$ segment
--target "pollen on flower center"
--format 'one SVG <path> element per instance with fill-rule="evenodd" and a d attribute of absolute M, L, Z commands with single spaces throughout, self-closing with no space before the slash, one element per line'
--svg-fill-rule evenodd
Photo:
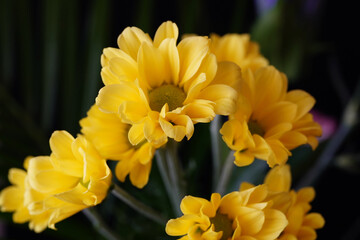
<path fill-rule="evenodd" d="M 169 107 L 170 112 L 178 107 L 181 107 L 186 97 L 186 96 L 185 92 L 181 89 L 173 85 L 163 85 L 150 91 L 149 92 L 149 100 L 150 108 L 153 110 L 158 111 L 160 112 L 165 103 L 167 103 Z"/>
<path fill-rule="evenodd" d="M 253 120 L 249 120 L 248 122 L 248 126 L 249 130 L 250 131 L 252 135 L 256 134 L 263 137 L 265 133 L 265 130 L 263 128 L 257 121 Z"/>
<path fill-rule="evenodd" d="M 228 240 L 233 235 L 232 220 L 228 218 L 228 216 L 224 214 L 219 213 L 215 213 L 217 214 L 213 217 L 209 219 L 212 224 L 214 224 L 215 230 L 217 232 L 221 231 L 223 232 L 222 237 L 220 240 Z"/>

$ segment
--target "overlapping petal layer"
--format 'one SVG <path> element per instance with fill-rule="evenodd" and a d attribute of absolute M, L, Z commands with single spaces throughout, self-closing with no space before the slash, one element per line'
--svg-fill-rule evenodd
<path fill-rule="evenodd" d="M 131 125 L 121 122 L 121 119 L 115 114 L 101 112 L 95 104 L 88 112 L 86 118 L 80 120 L 81 130 L 85 137 L 91 141 L 101 156 L 106 159 L 119 161 L 115 170 L 115 174 L 120 181 L 125 181 L 126 176 L 129 175 L 131 181 L 134 186 L 141 188 L 147 184 L 152 164 L 152 160 L 156 148 L 150 143 L 146 141 L 144 131 L 144 125 L 143 123 Z"/>

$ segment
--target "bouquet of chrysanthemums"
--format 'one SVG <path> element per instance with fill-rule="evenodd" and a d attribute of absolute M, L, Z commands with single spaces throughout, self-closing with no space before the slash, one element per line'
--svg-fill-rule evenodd
<path fill-rule="evenodd" d="M 288 90 L 288 81 L 286 75 L 275 68 L 260 53 L 258 44 L 251 41 L 249 34 L 234 34 L 202 36 L 186 35 L 180 41 L 177 25 L 167 20 L 158 28 L 153 39 L 139 28 L 127 27 L 117 39 L 118 48 L 105 48 L 101 57 L 101 76 L 104 83 L 86 117 L 80 120 L 81 132 L 75 138 L 66 131 L 55 131 L 49 139 L 51 151 L 49 156 L 26 157 L 23 169 L 9 169 L 9 181 L 13 184 L 1 191 L 0 204 L 2 211 L 13 211 L 13 221 L 17 223 L 29 222 L 29 228 L 39 233 L 48 228 L 55 229 L 55 224 L 81 211 L 85 213 L 104 237 L 111 239 L 123 239 L 121 235 L 106 225 L 99 213 L 91 210 L 100 203 L 111 193 L 151 221 L 162 226 L 167 235 L 187 239 L 251 240 L 256 239 L 316 239 L 316 229 L 322 228 L 325 222 L 321 214 L 311 212 L 311 202 L 316 195 L 312 187 L 291 190 L 291 170 L 287 162 L 292 150 L 307 143 L 315 150 L 322 131 L 310 112 L 316 100 L 304 90 Z M 196 125 L 209 122 L 210 139 L 202 139 L 211 146 L 210 168 L 202 169 L 195 164 L 192 171 L 211 171 L 213 192 L 207 199 L 187 194 L 186 185 L 207 184 L 203 182 L 189 182 L 183 171 L 179 143 L 190 140 L 196 132 Z M 153 160 L 155 161 L 166 190 L 169 205 L 156 209 L 144 203 L 123 188 L 119 182 L 125 182 L 128 176 L 132 185 L 138 189 L 144 188 L 151 179 Z M 249 166 L 255 161 L 265 161 L 270 168 L 261 185 L 241 181 L 235 191 L 227 192 L 233 168 Z M 229 154 L 223 159 L 220 144 L 227 145 Z"/>

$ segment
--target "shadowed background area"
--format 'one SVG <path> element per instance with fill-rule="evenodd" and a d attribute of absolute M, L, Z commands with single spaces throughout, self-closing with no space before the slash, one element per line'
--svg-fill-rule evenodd
<path fill-rule="evenodd" d="M 262 54 L 277 68 L 286 73 L 289 79 L 289 89 L 301 88 L 315 97 L 317 101 L 313 113 L 324 129 L 324 135 L 318 149 L 313 153 L 309 147 L 301 147 L 294 150 L 289 162 L 293 167 L 294 187 L 305 183 L 314 185 L 317 195 L 313 203 L 313 211 L 322 213 L 326 221 L 325 227 L 317 232 L 320 239 L 360 239 L 360 199 L 357 195 L 360 172 L 359 111 L 360 94 L 359 49 L 360 37 L 355 35 L 358 21 L 358 12 L 356 8 L 333 0 L 262 0 L 222 1 L 215 4 L 202 0 L 163 1 L 149 0 L 126 1 L 104 0 L 76 1 L 70 0 L 0 0 L 0 190 L 9 185 L 7 177 L 8 170 L 13 167 L 22 168 L 24 158 L 29 155 L 36 156 L 50 154 L 48 139 L 54 130 L 66 130 L 75 136 L 80 130 L 78 121 L 85 116 L 102 85 L 100 74 L 100 56 L 104 47 L 116 47 L 116 39 L 126 26 L 136 26 L 153 36 L 158 26 L 168 19 L 178 24 L 180 34 L 193 33 L 201 35 L 233 33 L 250 33 L 252 40 L 259 43 Z M 211 191 L 209 184 L 211 177 L 210 144 L 205 141 L 209 136 L 207 124 L 197 124 L 193 139 L 181 145 L 183 162 L 187 179 L 197 184 L 189 184 L 188 193 L 201 197 L 209 198 Z M 24 235 L 31 239 L 102 239 L 81 212 L 57 225 L 58 231 L 48 230 L 39 235 L 28 230 L 27 224 L 12 224 L 10 213 L 0 213 L 0 239 L 22 239 Z M 168 237 L 160 226 L 148 224 L 147 220 L 110 195 L 98 208 L 112 228 L 126 239 L 176 239 Z M 127 182 L 121 185 L 141 200 L 156 208 L 169 204 L 157 168 L 154 164 L 149 183 L 142 191 L 136 189 Z M 238 186 L 240 179 L 260 183 L 265 173 L 254 168 L 234 169 L 232 186 Z M 202 169 L 201 173 L 193 170 L 195 166 Z M 319 160 L 324 164 L 316 164 Z"/>

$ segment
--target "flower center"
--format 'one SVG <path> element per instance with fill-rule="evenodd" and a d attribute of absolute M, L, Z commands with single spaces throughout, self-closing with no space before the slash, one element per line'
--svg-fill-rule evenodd
<path fill-rule="evenodd" d="M 167 103 L 169 107 L 169 111 L 171 111 L 177 108 L 177 107 L 181 107 L 186 97 L 186 95 L 183 90 L 173 85 L 163 85 L 149 92 L 149 100 L 150 108 L 153 110 L 160 112 L 165 103 Z"/>
<path fill-rule="evenodd" d="M 214 223 L 215 231 L 217 232 L 221 231 L 223 232 L 222 237 L 220 240 L 227 240 L 232 237 L 233 233 L 232 224 L 232 220 L 229 219 L 227 215 L 223 214 L 217 212 L 215 216 L 216 217 L 210 218 L 210 221 L 213 225 Z"/>
<path fill-rule="evenodd" d="M 258 135 L 263 137 L 265 133 L 265 131 L 257 121 L 253 120 L 249 120 L 248 122 L 248 126 L 249 130 L 250 131 L 252 135 L 257 134 L 258 134 Z"/>

